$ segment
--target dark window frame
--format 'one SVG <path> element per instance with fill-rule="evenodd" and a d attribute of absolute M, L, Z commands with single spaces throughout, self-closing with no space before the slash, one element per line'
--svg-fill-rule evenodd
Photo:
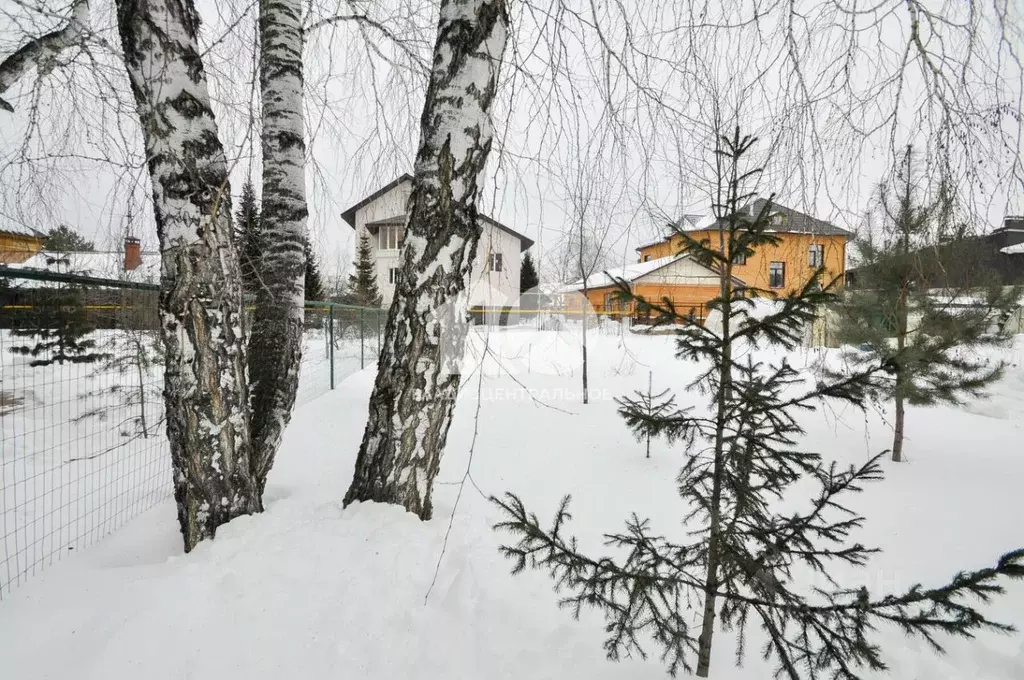
<path fill-rule="evenodd" d="M 768 274 L 769 288 L 777 289 L 785 287 L 785 261 L 774 261 L 769 264 Z M 778 273 L 778 279 L 776 283 L 776 269 Z"/>
<path fill-rule="evenodd" d="M 809 266 L 816 269 L 824 266 L 824 244 L 812 244 L 809 246 L 808 257 Z"/>

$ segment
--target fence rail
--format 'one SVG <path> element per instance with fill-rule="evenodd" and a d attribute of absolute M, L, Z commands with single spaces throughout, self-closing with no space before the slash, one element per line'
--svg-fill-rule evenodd
<path fill-rule="evenodd" d="M 0 266 L 0 598 L 56 560 L 91 544 L 171 494 L 169 451 L 164 429 L 163 359 L 157 310 L 158 286 L 147 283 Z M 297 404 L 305 403 L 336 387 L 347 376 L 376 362 L 383 330 L 384 310 L 313 301 L 307 303 L 303 355 Z"/>

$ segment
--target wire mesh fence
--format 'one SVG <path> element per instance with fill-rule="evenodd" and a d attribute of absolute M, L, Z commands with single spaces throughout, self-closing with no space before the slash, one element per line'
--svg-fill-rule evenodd
<path fill-rule="evenodd" d="M 334 303 L 308 302 L 306 306 L 306 328 L 302 368 L 297 403 L 305 403 L 334 388 L 344 378 L 364 368 L 375 364 L 380 350 L 387 310 L 351 306 Z"/>
<path fill-rule="evenodd" d="M 0 601 L 16 586 L 65 555 L 88 546 L 171 494 L 170 459 L 164 424 L 163 354 L 157 309 L 158 289 L 154 285 L 0 266 Z M 385 312 L 320 302 L 307 303 L 304 351 L 297 404 L 305 403 L 337 386 L 347 375 L 376 364 Z"/>

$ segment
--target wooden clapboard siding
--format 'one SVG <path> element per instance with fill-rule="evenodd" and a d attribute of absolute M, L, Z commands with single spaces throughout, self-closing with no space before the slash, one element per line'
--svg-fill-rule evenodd
<path fill-rule="evenodd" d="M 0 231 L 0 264 L 10 264 L 23 262 L 42 249 L 43 241 L 40 237 Z"/>
<path fill-rule="evenodd" d="M 734 264 L 733 274 L 744 281 L 748 287 L 770 290 L 769 267 L 772 262 L 783 262 L 785 266 L 785 286 L 773 291 L 782 295 L 799 290 L 812 276 L 814 269 L 810 264 L 810 245 L 823 245 L 824 253 L 825 283 L 837 278 L 837 285 L 841 285 L 845 273 L 846 251 L 848 237 L 843 235 L 823 235 L 804 233 L 779 233 L 780 244 L 772 246 L 763 246 L 748 257 L 745 264 Z M 677 234 L 664 241 L 640 249 L 640 260 L 647 256 L 652 259 L 681 252 L 683 239 Z M 719 240 L 718 230 L 708 230 L 688 232 L 689 236 L 699 241 L 705 239 L 713 245 Z"/>

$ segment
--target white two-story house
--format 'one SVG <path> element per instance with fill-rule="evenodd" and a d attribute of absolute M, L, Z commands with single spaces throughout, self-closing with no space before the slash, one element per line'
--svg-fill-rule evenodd
<path fill-rule="evenodd" d="M 413 178 L 407 173 L 371 194 L 343 212 L 341 216 L 356 232 L 357 242 L 364 232 L 368 232 L 376 261 L 377 282 L 385 307 L 391 303 L 407 217 L 408 202 L 411 194 Z M 521 254 L 534 244 L 532 240 L 489 217 L 480 215 L 482 232 L 473 266 L 469 292 L 469 306 L 490 309 L 519 307 Z"/>

